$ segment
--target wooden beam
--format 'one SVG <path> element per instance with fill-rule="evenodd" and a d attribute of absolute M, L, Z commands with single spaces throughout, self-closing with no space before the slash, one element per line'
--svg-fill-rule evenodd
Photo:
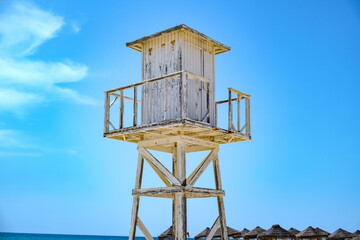
<path fill-rule="evenodd" d="M 119 129 L 122 129 L 124 126 L 124 94 L 123 90 L 121 90 L 120 105 L 120 110 L 119 125 Z"/>
<path fill-rule="evenodd" d="M 138 109 L 137 94 L 137 86 L 135 86 L 134 89 L 134 107 L 133 112 L 134 110 L 133 121 L 133 126 L 137 126 L 138 118 Z"/>
<path fill-rule="evenodd" d="M 182 135 L 181 138 L 184 142 L 189 143 L 194 145 L 205 146 L 215 148 L 219 146 L 219 144 L 206 140 L 193 137 L 184 135 Z"/>
<path fill-rule="evenodd" d="M 223 240 L 229 240 L 228 235 L 226 222 L 224 205 L 223 196 L 218 196 L 217 199 L 219 215 L 221 232 L 222 237 L 220 238 Z M 216 189 L 221 191 L 222 187 L 220 172 L 220 168 L 219 165 L 218 156 L 216 156 L 215 158 L 214 156 L 213 162 L 214 172 Z"/>
<path fill-rule="evenodd" d="M 186 182 L 187 182 L 186 186 L 192 187 L 196 182 L 202 174 L 213 159 L 216 155 L 219 150 L 219 148 L 217 147 L 209 153 L 207 157 L 202 161 L 190 175 L 187 179 Z"/>
<path fill-rule="evenodd" d="M 129 236 L 129 240 L 135 240 L 136 228 L 138 216 L 138 212 L 139 206 L 140 196 L 134 196 L 133 199 L 133 204 L 131 217 L 130 228 Z M 141 153 L 139 153 L 138 157 L 138 161 L 136 174 L 135 185 L 135 189 L 140 189 L 141 187 L 142 180 L 143 166 L 144 161 L 142 155 L 141 157 Z"/>
<path fill-rule="evenodd" d="M 231 91 L 229 87 L 228 96 L 229 94 L 228 101 L 228 130 L 230 131 L 232 128 L 232 106 L 231 95 Z"/>
<path fill-rule="evenodd" d="M 104 131 L 105 133 L 109 132 L 109 122 L 108 124 L 109 119 L 110 111 L 109 113 L 110 103 L 110 98 L 109 94 L 105 93 L 105 97 L 104 110 Z"/>
<path fill-rule="evenodd" d="M 237 131 L 240 131 L 241 126 L 240 119 L 240 104 L 241 94 L 237 94 Z"/>
<path fill-rule="evenodd" d="M 150 188 L 142 189 L 133 189 L 131 193 L 135 196 L 159 197 L 170 198 L 172 198 L 175 193 L 182 193 L 196 198 L 211 197 L 224 196 L 225 194 L 224 190 L 220 190 L 205 188 L 189 187 L 179 186 L 173 186 L 169 187 Z"/>
<path fill-rule="evenodd" d="M 143 223 L 138 216 L 137 221 L 137 225 L 147 240 L 154 240 L 153 238 Z"/>
<path fill-rule="evenodd" d="M 178 141 L 181 140 L 181 136 L 179 135 L 180 136 L 167 137 L 151 140 L 145 140 L 138 143 L 138 146 L 146 147 L 153 146 L 157 146 L 161 145 L 170 144 Z"/>
<path fill-rule="evenodd" d="M 143 147 L 139 145 L 138 149 L 140 153 L 142 153 L 143 156 L 154 169 L 155 171 L 155 168 L 164 176 L 170 180 L 173 184 L 179 186 L 181 185 L 181 181 L 177 178 L 160 162 L 148 151 Z"/>
<path fill-rule="evenodd" d="M 246 135 L 250 136 L 251 135 L 250 124 L 250 98 L 247 98 L 246 101 Z"/>
<path fill-rule="evenodd" d="M 251 95 L 247 94 L 244 93 L 239 91 L 232 88 L 228 88 L 229 90 L 236 94 L 240 94 L 245 97 L 249 98 Z"/>
<path fill-rule="evenodd" d="M 212 239 L 220 224 L 220 219 L 218 216 L 211 228 L 210 231 L 206 237 L 205 240 L 212 240 Z"/>

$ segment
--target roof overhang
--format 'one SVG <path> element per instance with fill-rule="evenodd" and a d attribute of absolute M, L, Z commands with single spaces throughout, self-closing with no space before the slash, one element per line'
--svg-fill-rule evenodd
<path fill-rule="evenodd" d="M 230 47 L 223 44 L 191 28 L 183 24 L 176 26 L 160 32 L 147 36 L 141 38 L 131 42 L 126 43 L 126 46 L 137 51 L 142 52 L 142 44 L 143 42 L 163 35 L 176 31 L 181 30 L 185 30 L 197 35 L 203 39 L 210 42 L 214 44 L 215 50 L 215 54 L 218 54 L 230 51 Z"/>

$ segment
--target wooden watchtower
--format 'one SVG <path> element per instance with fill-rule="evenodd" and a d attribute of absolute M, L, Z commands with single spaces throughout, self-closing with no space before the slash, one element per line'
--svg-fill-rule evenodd
<path fill-rule="evenodd" d="M 250 96 L 234 89 L 228 87 L 228 99 L 215 102 L 215 74 L 214 59 L 215 55 L 229 51 L 230 48 L 185 25 L 180 25 L 126 44 L 126 46 L 142 53 L 142 78 L 140 82 L 110 90 L 105 92 L 104 137 L 135 143 L 139 152 L 135 186 L 132 192 L 133 196 L 133 203 L 129 239 L 134 240 L 137 225 L 148 240 L 152 238 L 150 234 L 138 216 L 140 196 L 146 196 L 168 198 L 173 199 L 173 238 L 177 240 L 186 239 L 187 227 L 187 198 L 217 197 L 219 216 L 215 221 L 207 238 L 210 239 L 220 225 L 223 240 L 228 239 L 223 198 L 225 194 L 221 183 L 218 154 L 220 144 L 224 144 L 250 140 Z M 141 189 L 144 159 L 148 163 L 164 183 L 166 187 Z M 210 163 L 213 162 L 215 183 L 216 189 L 201 188 L 193 186 Z M 190 174 L 186 174 L 186 152 L 211 151 L 206 157 Z M 227 129 L 218 127 L 217 120 L 217 109 L 219 104 L 228 104 Z M 172 154 L 172 171 L 166 168 L 160 159 L 156 159 L 148 150 L 160 151 Z M 240 116 L 241 111 L 240 106 L 244 106 L 245 114 Z"/>

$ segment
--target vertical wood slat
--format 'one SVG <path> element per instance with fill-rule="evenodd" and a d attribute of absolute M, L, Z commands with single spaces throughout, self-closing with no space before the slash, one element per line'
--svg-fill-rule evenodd
<path fill-rule="evenodd" d="M 218 105 L 219 104 L 215 103 L 215 117 L 214 122 L 215 120 L 215 127 L 219 127 L 217 125 L 217 121 L 218 109 Z"/>
<path fill-rule="evenodd" d="M 129 236 L 129 240 L 134 240 L 135 238 L 137 221 L 138 219 L 138 212 L 139 206 L 140 196 L 133 196 L 133 204 L 131 217 L 130 228 Z M 143 168 L 144 160 L 141 153 L 139 152 L 138 158 L 138 162 L 136 174 L 135 185 L 135 189 L 139 189 L 141 188 L 142 178 Z"/>
<path fill-rule="evenodd" d="M 245 101 L 246 107 L 246 114 L 245 112 L 246 116 L 246 135 L 250 135 L 251 134 L 250 123 L 250 97 L 247 97 Z"/>
<path fill-rule="evenodd" d="M 138 109 L 137 94 L 137 86 L 135 86 L 134 89 L 134 111 L 133 122 L 133 126 L 137 126 L 138 118 Z"/>
<path fill-rule="evenodd" d="M 109 114 L 110 102 L 110 95 L 107 93 L 105 93 L 105 97 L 104 112 L 104 131 L 105 133 L 109 132 L 109 125 L 108 120 L 109 122 L 109 118 L 110 112 Z"/>
<path fill-rule="evenodd" d="M 206 105 L 207 113 L 208 115 L 207 120 L 206 122 L 210 123 L 210 83 L 206 83 L 207 89 L 206 96 L 207 94 L 206 98 L 207 96 L 206 101 Z"/>
<path fill-rule="evenodd" d="M 124 90 L 121 90 L 120 93 L 120 114 L 119 125 L 119 129 L 122 129 L 124 126 Z"/>
<path fill-rule="evenodd" d="M 230 89 L 229 88 L 229 93 L 228 102 L 229 106 L 228 104 L 228 130 L 230 131 L 232 128 L 232 104 L 231 93 L 232 93 Z"/>
<path fill-rule="evenodd" d="M 152 82 L 148 83 L 148 114 L 147 119 L 148 117 L 148 123 L 151 123 L 152 121 L 152 83 L 150 83 Z"/>
<path fill-rule="evenodd" d="M 168 79 L 163 80 L 165 81 L 164 97 L 164 117 L 163 119 L 164 121 L 167 120 L 167 109 L 168 105 L 167 107 L 168 103 Z"/>
<path fill-rule="evenodd" d="M 240 131 L 241 129 L 240 114 L 240 105 L 241 95 L 239 94 L 237 94 L 237 131 Z"/>
<path fill-rule="evenodd" d="M 188 117 L 188 87 L 187 89 L 188 83 L 188 77 L 186 73 L 182 72 L 181 74 L 180 95 L 180 99 L 181 105 L 180 103 L 181 109 L 181 118 L 184 119 Z"/>

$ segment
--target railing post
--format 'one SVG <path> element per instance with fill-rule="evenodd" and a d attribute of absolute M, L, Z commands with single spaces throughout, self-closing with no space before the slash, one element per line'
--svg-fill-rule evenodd
<path fill-rule="evenodd" d="M 124 112 L 124 90 L 121 90 L 120 93 L 120 114 L 119 125 L 119 129 L 122 129 L 123 128 Z"/>
<path fill-rule="evenodd" d="M 206 83 L 207 89 L 207 104 L 206 102 L 207 113 L 208 117 L 207 115 L 207 122 L 210 123 L 210 83 Z"/>
<path fill-rule="evenodd" d="M 250 136 L 251 132 L 250 125 L 250 97 L 247 97 L 246 100 L 246 135 Z"/>
<path fill-rule="evenodd" d="M 231 131 L 232 125 L 232 100 L 231 95 L 231 91 L 229 88 L 229 96 L 228 101 L 229 105 L 228 114 L 228 130 Z"/>
<path fill-rule="evenodd" d="M 217 125 L 217 115 L 218 109 L 217 111 L 218 107 L 218 103 L 215 102 L 215 127 L 219 127 Z"/>
<path fill-rule="evenodd" d="M 110 132 L 109 131 L 109 122 L 108 124 L 109 116 L 110 100 L 110 95 L 107 93 L 109 92 L 105 92 L 105 96 L 104 113 L 104 133 Z"/>
<path fill-rule="evenodd" d="M 239 94 L 237 94 L 237 131 L 239 132 L 241 130 L 240 115 L 240 105 L 241 95 Z"/>
<path fill-rule="evenodd" d="M 134 111 L 133 122 L 133 126 L 137 126 L 138 109 L 137 96 L 137 86 L 135 86 L 134 89 Z"/>
<path fill-rule="evenodd" d="M 188 98 L 187 93 L 188 95 L 188 88 L 187 90 L 188 83 L 187 78 L 188 78 L 186 73 L 182 72 L 180 78 L 180 86 L 181 88 L 180 93 L 180 98 L 181 114 L 181 118 L 184 119 L 188 117 Z"/>

